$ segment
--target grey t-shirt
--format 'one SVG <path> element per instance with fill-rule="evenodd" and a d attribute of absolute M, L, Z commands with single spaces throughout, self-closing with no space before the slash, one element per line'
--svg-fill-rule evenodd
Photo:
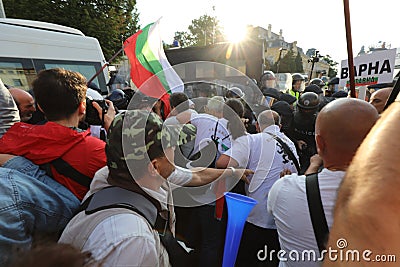
<path fill-rule="evenodd" d="M 4 85 L 0 78 L 0 139 L 8 129 L 15 123 L 20 121 L 20 118 L 18 109 L 9 91 Z"/>

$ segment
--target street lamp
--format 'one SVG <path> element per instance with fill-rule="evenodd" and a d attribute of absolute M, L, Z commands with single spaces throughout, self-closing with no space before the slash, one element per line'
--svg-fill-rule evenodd
<path fill-rule="evenodd" d="M 309 76 L 309 81 L 311 81 L 313 71 L 314 67 L 314 64 L 317 62 L 319 62 L 319 59 L 323 56 L 319 55 L 319 51 L 317 50 L 316 50 L 314 55 L 309 59 L 308 58 L 308 63 L 312 62 L 311 70 Z"/>

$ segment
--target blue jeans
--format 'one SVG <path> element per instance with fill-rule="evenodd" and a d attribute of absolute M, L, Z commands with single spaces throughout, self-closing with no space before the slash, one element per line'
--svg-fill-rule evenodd
<path fill-rule="evenodd" d="M 0 169 L 0 266 L 5 266 L 14 252 L 29 249 L 32 242 L 32 235 L 35 233 L 56 233 L 61 231 L 72 217 L 79 206 L 80 202 L 69 190 L 45 174 L 39 167 L 23 157 L 14 157 L 5 163 Z"/>

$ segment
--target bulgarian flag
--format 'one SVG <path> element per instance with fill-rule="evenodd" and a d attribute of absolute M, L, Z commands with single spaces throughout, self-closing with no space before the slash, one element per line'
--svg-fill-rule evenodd
<path fill-rule="evenodd" d="M 124 50 L 130 61 L 131 67 L 131 78 L 133 82 L 142 93 L 153 98 L 160 99 L 164 104 L 164 113 L 166 117 L 170 113 L 169 97 L 171 93 L 184 91 L 183 83 L 168 61 L 164 52 L 160 32 L 160 19 L 158 21 L 148 25 L 127 39 L 124 43 Z"/>

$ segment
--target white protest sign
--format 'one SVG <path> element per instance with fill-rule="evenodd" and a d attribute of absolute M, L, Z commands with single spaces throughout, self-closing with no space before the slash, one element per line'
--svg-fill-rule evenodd
<path fill-rule="evenodd" d="M 396 49 L 390 49 L 388 50 L 377 51 L 372 53 L 359 56 L 354 58 L 355 86 L 365 86 L 380 83 L 389 83 L 393 81 L 394 68 L 396 52 Z M 349 76 L 348 60 L 342 60 L 341 62 L 340 75 L 339 88 L 349 87 Z"/>

